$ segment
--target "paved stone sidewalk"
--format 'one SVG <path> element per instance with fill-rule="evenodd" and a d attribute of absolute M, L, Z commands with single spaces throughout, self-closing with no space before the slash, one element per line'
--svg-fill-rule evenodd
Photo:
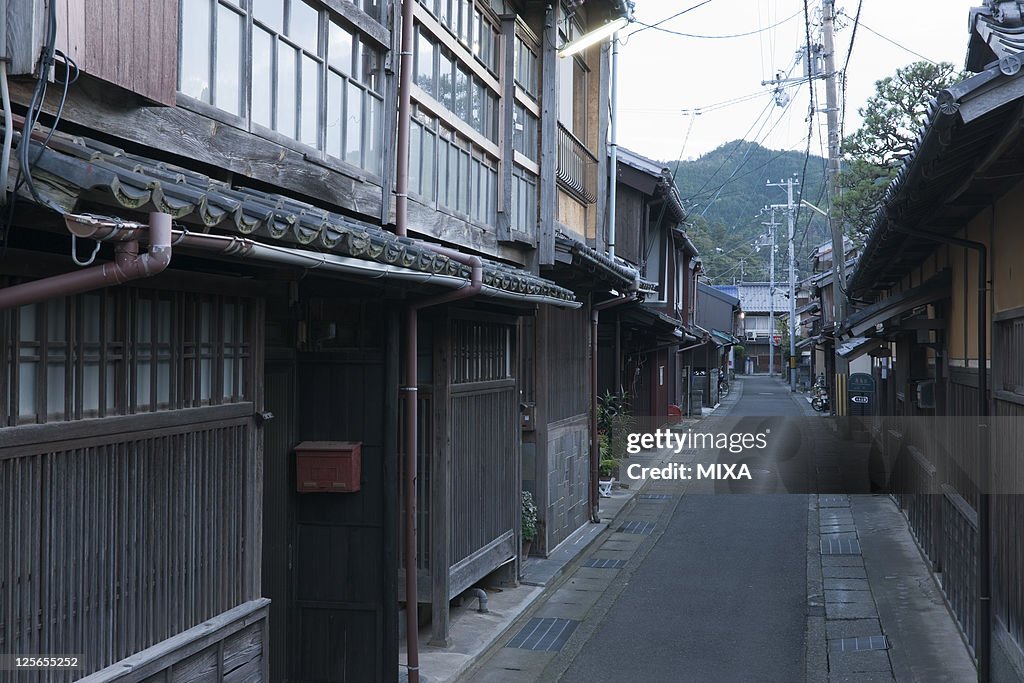
<path fill-rule="evenodd" d="M 849 495 L 828 492 L 828 477 L 819 478 L 826 490 L 808 498 L 808 609 L 805 669 L 808 683 L 942 682 L 968 683 L 977 679 L 974 664 L 936 583 L 911 536 L 905 518 L 888 495 Z M 814 462 L 819 474 L 831 471 L 839 472 L 841 466 L 836 455 L 824 447 Z M 807 416 L 817 416 L 799 394 L 792 398 L 804 407 Z M 821 430 L 829 430 L 829 421 L 821 420 Z"/>

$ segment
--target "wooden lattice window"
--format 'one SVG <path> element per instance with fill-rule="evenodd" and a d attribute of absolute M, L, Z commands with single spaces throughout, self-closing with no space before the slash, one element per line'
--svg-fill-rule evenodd
<path fill-rule="evenodd" d="M 996 370 L 994 378 L 994 389 L 1024 395 L 1024 315 L 998 321 L 995 326 L 995 336 L 993 348 L 995 352 L 994 365 Z"/>
<path fill-rule="evenodd" d="M 506 325 L 457 319 L 453 324 L 452 347 L 452 383 L 460 383 L 502 380 L 512 378 L 514 370 L 512 359 L 512 326 Z"/>
<path fill-rule="evenodd" d="M 0 326 L 0 356 L 3 360 L 0 399 L 0 424 L 12 425 L 103 417 L 251 400 L 253 383 L 252 347 L 256 334 L 252 299 L 126 288 L 118 288 L 24 306 L 3 314 L 4 324 Z"/>

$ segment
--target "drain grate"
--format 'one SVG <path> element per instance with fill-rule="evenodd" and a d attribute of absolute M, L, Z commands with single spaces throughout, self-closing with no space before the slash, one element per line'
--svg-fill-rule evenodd
<path fill-rule="evenodd" d="M 655 528 L 655 524 L 652 522 L 640 521 L 627 521 L 616 530 L 624 533 L 650 535 Z"/>
<path fill-rule="evenodd" d="M 820 554 L 825 555 L 861 555 L 861 550 L 859 540 L 853 539 L 830 539 L 820 539 Z"/>
<path fill-rule="evenodd" d="M 591 558 L 583 564 L 584 567 L 618 569 L 623 568 L 626 564 L 625 560 L 598 558 Z"/>
<path fill-rule="evenodd" d="M 529 620 L 525 626 L 507 643 L 505 647 L 536 651 L 546 651 L 553 652 L 561 650 L 580 622 L 578 621 L 560 618 L 542 618 L 536 617 Z"/>
<path fill-rule="evenodd" d="M 639 499 L 652 500 L 664 500 L 671 499 L 673 496 L 670 494 L 641 494 L 637 496 Z"/>
<path fill-rule="evenodd" d="M 842 652 L 851 652 L 889 649 L 887 637 L 883 635 L 876 636 L 849 638 L 845 638 L 838 641 L 839 649 Z"/>

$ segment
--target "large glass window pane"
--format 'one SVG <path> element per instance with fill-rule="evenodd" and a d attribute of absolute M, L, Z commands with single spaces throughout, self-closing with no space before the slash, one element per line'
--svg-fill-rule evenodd
<path fill-rule="evenodd" d="M 470 183 L 469 166 L 470 157 L 467 151 L 460 152 L 459 171 L 459 182 L 458 203 L 457 210 L 467 214 L 469 213 L 468 204 L 468 192 Z"/>
<path fill-rule="evenodd" d="M 345 160 L 356 166 L 362 166 L 362 148 L 363 102 L 364 93 L 355 83 L 349 82 L 347 92 L 346 115 L 346 151 Z"/>
<path fill-rule="evenodd" d="M 380 79 L 379 79 L 381 60 L 379 51 L 372 45 L 365 41 L 361 41 L 361 48 L 360 52 L 361 60 L 361 67 L 360 76 L 361 82 L 371 90 L 376 92 L 380 92 Z"/>
<path fill-rule="evenodd" d="M 266 25 L 276 32 L 283 32 L 284 28 L 283 16 L 284 4 L 281 0 L 252 0 L 252 7 L 253 17 Z"/>
<path fill-rule="evenodd" d="M 422 125 L 416 121 L 411 121 L 410 125 L 409 152 L 409 187 L 414 191 L 421 195 L 421 188 L 420 184 L 421 176 L 420 168 L 422 159 L 421 149 L 422 141 Z"/>
<path fill-rule="evenodd" d="M 329 35 L 328 58 L 329 64 L 347 75 L 352 74 L 352 57 L 354 37 L 351 33 L 331 20 L 329 24 Z"/>
<path fill-rule="evenodd" d="M 293 0 L 291 4 L 291 12 L 288 34 L 301 48 L 318 55 L 318 39 L 319 11 L 300 0 Z"/>
<path fill-rule="evenodd" d="M 252 53 L 251 68 L 252 72 L 251 89 L 251 115 L 252 121 L 268 128 L 272 127 L 272 108 L 273 98 L 272 94 L 273 72 L 273 47 L 275 39 L 271 34 L 254 25 L 252 35 Z"/>
<path fill-rule="evenodd" d="M 19 407 L 19 416 L 22 421 L 36 417 L 37 385 L 37 363 L 22 361 L 19 365 L 19 393 L 18 399 Z"/>
<path fill-rule="evenodd" d="M 365 155 L 364 168 L 375 173 L 381 173 L 382 149 L 382 139 L 383 135 L 382 126 L 383 121 L 382 114 L 383 105 L 382 101 L 371 95 L 367 94 L 367 118 L 365 124 Z"/>
<path fill-rule="evenodd" d="M 439 137 L 437 140 L 438 149 L 437 174 L 437 198 L 440 205 L 448 205 L 447 191 L 449 193 L 451 185 L 451 176 L 448 171 L 448 152 L 449 146 L 447 141 Z"/>
<path fill-rule="evenodd" d="M 453 110 L 453 101 L 454 85 L 452 72 L 453 66 L 450 56 L 442 49 L 439 55 L 438 84 L 438 100 L 446 107 L 450 110 Z"/>
<path fill-rule="evenodd" d="M 468 122 L 470 93 L 469 78 L 467 71 L 460 67 L 455 70 L 456 79 L 455 88 L 455 103 L 454 112 L 458 118 Z"/>
<path fill-rule="evenodd" d="M 276 98 L 277 108 L 276 130 L 295 139 L 297 119 L 296 113 L 297 99 L 296 77 L 297 61 L 297 51 L 284 43 L 278 40 L 277 96 Z"/>
<path fill-rule="evenodd" d="M 328 76 L 327 109 L 326 131 L 327 135 L 327 153 L 337 158 L 343 158 L 344 93 L 345 81 L 341 76 L 331 70 Z"/>
<path fill-rule="evenodd" d="M 320 105 L 319 83 L 320 79 L 320 66 L 318 62 L 307 54 L 301 54 L 302 66 L 301 98 L 299 100 L 301 111 L 301 135 L 300 139 L 303 143 L 319 148 L 319 129 L 318 124 Z"/>
<path fill-rule="evenodd" d="M 434 69 L 434 43 L 421 31 L 417 34 L 416 53 L 416 81 L 419 86 L 434 97 L 438 97 L 435 90 Z"/>
<path fill-rule="evenodd" d="M 478 79 L 472 79 L 472 101 L 470 107 L 470 115 L 469 122 L 472 127 L 479 132 L 485 133 L 483 108 L 484 106 L 484 86 Z"/>
<path fill-rule="evenodd" d="M 430 199 L 434 199 L 435 195 L 434 190 L 434 172 L 437 164 L 436 143 L 436 136 L 431 130 L 424 130 L 423 149 L 423 164 L 421 190 L 421 194 Z"/>
<path fill-rule="evenodd" d="M 471 186 L 471 194 L 470 198 L 472 215 L 478 221 L 484 221 L 486 212 L 486 181 L 484 178 L 484 169 L 482 163 L 476 159 L 472 159 Z"/>
<path fill-rule="evenodd" d="M 447 190 L 447 205 L 452 209 L 457 209 L 457 196 L 459 183 L 465 181 L 464 177 L 460 179 L 459 174 L 459 151 L 452 139 L 448 144 L 448 167 Z"/>
<path fill-rule="evenodd" d="M 215 105 L 225 111 L 237 115 L 241 114 L 241 92 L 242 74 L 241 70 L 242 16 L 225 6 L 218 5 L 216 61 L 216 100 Z"/>
<path fill-rule="evenodd" d="M 51 353 L 47 366 L 47 393 L 46 398 L 48 417 L 63 417 L 65 412 L 65 406 L 66 388 L 64 355 L 62 351 L 60 354 Z"/>
<path fill-rule="evenodd" d="M 181 52 L 179 75 L 179 89 L 183 94 L 210 103 L 210 81 L 211 33 L 211 0 L 182 0 Z"/>

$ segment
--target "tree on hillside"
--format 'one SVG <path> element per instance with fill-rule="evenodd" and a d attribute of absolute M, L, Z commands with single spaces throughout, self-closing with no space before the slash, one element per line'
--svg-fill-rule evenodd
<path fill-rule="evenodd" d="M 920 128 L 926 121 L 929 103 L 940 91 L 961 79 L 963 75 L 950 62 L 936 64 L 920 61 L 898 69 L 894 75 L 876 82 L 875 93 L 859 111 L 863 119 L 862 127 L 843 140 L 844 168 L 837 179 L 843 192 L 836 204 L 846 233 L 859 243 L 863 241 L 889 184 L 898 172 L 903 160 L 914 150 Z"/>

